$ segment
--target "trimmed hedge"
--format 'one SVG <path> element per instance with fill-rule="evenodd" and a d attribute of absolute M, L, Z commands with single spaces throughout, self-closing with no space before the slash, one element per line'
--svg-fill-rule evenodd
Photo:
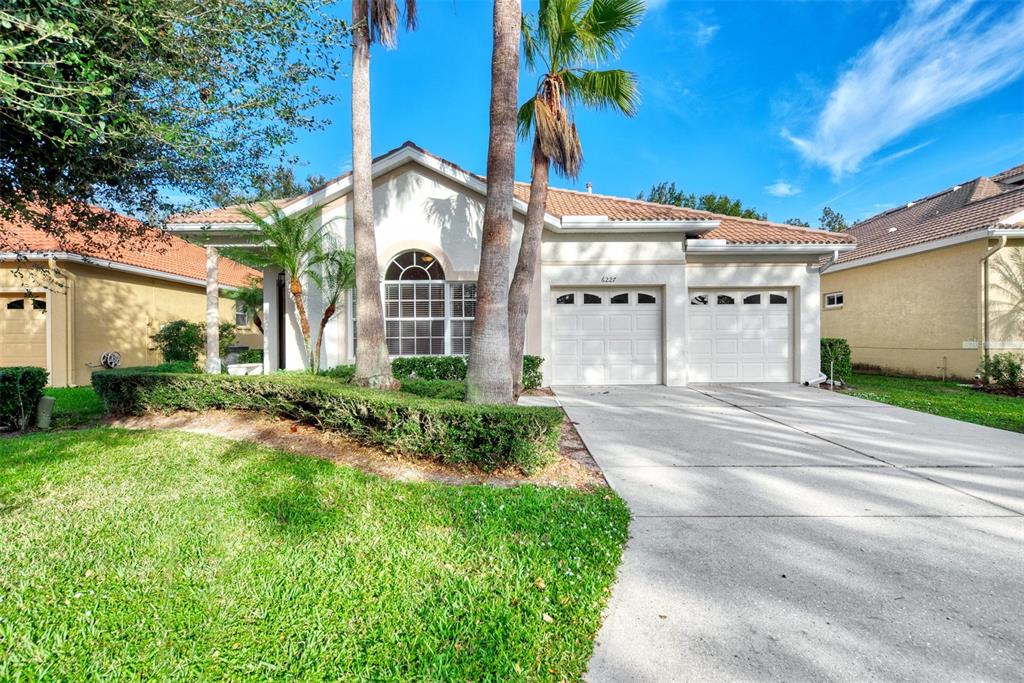
<path fill-rule="evenodd" d="M 513 466 L 528 474 L 550 463 L 557 451 L 563 414 L 556 408 L 505 406 L 480 406 L 359 388 L 341 384 L 335 379 L 305 375 L 248 376 L 165 374 L 117 370 L 92 373 L 92 385 L 112 414 L 141 414 L 147 411 L 233 409 L 258 411 L 310 424 L 319 428 L 345 433 L 365 443 L 376 444 L 400 452 L 437 458 L 449 464 L 473 463 L 485 470 Z"/>
<path fill-rule="evenodd" d="M 464 382 L 452 380 L 425 380 L 412 377 L 400 379 L 401 391 L 406 393 L 429 398 L 459 401 L 465 401 L 466 390 Z"/>
<path fill-rule="evenodd" d="M 0 367 L 0 430 L 21 430 L 32 424 L 35 418 L 39 401 L 43 394 L 48 375 L 47 371 L 37 367 L 23 366 L 21 367 Z"/>
<path fill-rule="evenodd" d="M 852 375 L 852 352 L 847 340 L 843 338 L 821 338 L 820 342 L 821 346 L 821 372 L 827 377 L 831 377 L 830 372 L 834 372 L 834 377 L 845 383 L 849 381 Z"/>
<path fill-rule="evenodd" d="M 427 380 L 465 381 L 467 369 L 467 359 L 462 356 L 404 356 L 395 358 L 392 362 L 392 371 L 395 377 L 399 379 L 410 377 Z M 543 378 L 540 368 L 544 358 L 526 355 L 523 361 L 523 383 L 526 390 L 542 387 Z"/>

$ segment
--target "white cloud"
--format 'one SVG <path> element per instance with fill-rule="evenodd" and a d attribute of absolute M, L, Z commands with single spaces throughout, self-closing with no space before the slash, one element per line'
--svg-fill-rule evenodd
<path fill-rule="evenodd" d="M 721 27 L 718 25 L 706 24 L 702 22 L 698 22 L 697 28 L 695 32 L 695 41 L 697 45 L 703 47 L 710 43 Z"/>
<path fill-rule="evenodd" d="M 782 181 L 778 181 L 765 187 L 765 191 L 772 196 L 781 197 L 789 197 L 800 193 L 801 189 L 788 182 Z"/>
<path fill-rule="evenodd" d="M 806 159 L 830 168 L 835 176 L 858 170 L 864 160 L 926 121 L 958 105 L 985 96 L 1024 74 L 1024 3 L 995 3 L 978 6 L 970 0 L 945 5 L 937 0 L 917 0 L 897 22 L 853 60 L 852 65 L 841 74 L 810 134 L 804 138 L 782 131 Z"/>
<path fill-rule="evenodd" d="M 669 0 L 648 0 L 646 3 L 646 7 L 648 11 L 652 11 L 657 10 L 667 5 Z"/>

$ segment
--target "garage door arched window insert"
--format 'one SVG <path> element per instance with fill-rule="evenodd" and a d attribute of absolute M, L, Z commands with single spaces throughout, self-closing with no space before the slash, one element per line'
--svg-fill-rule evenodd
<path fill-rule="evenodd" d="M 645 304 L 657 304 L 657 299 L 655 295 L 640 292 L 637 296 L 637 303 L 642 305 Z"/>
<path fill-rule="evenodd" d="M 769 305 L 784 305 L 788 303 L 788 298 L 786 294 L 779 292 L 773 292 L 769 294 Z"/>
<path fill-rule="evenodd" d="M 389 264 L 385 271 L 384 294 L 385 321 L 387 345 L 390 355 L 443 355 L 447 352 L 449 283 L 446 282 L 443 268 L 434 256 L 422 250 L 410 250 L 397 255 Z M 459 347 L 468 349 L 468 339 L 461 338 Z M 460 326 L 460 337 L 464 337 L 466 324 Z M 462 297 L 469 292 L 459 290 Z M 475 290 L 471 296 L 475 305 Z"/>

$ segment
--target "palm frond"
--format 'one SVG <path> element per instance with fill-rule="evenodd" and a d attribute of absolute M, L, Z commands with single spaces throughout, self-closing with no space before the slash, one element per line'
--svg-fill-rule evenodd
<path fill-rule="evenodd" d="M 642 0 L 592 0 L 590 6 L 580 19 L 578 36 L 584 51 L 588 59 L 597 62 L 614 57 L 623 41 L 639 26 L 646 11 L 646 3 Z"/>
<path fill-rule="evenodd" d="M 246 260 L 257 267 L 277 267 L 286 271 L 290 277 L 301 278 L 308 276 L 315 277 L 315 266 L 323 260 L 323 230 L 319 225 L 319 207 L 311 207 L 293 214 L 286 214 L 272 202 L 264 202 L 260 212 L 252 206 L 243 207 L 240 212 L 256 226 L 258 247 L 249 253 Z"/>
<path fill-rule="evenodd" d="M 635 74 L 620 69 L 598 71 L 586 70 L 581 73 L 569 72 L 563 75 L 566 90 L 571 100 L 593 108 L 613 108 L 628 116 L 634 116 L 640 103 L 640 98 Z"/>
<path fill-rule="evenodd" d="M 379 43 L 388 49 L 393 49 L 397 44 L 398 29 L 400 17 L 400 12 L 396 0 L 369 0 L 369 31 L 371 40 Z M 404 0 L 405 25 L 407 30 L 415 30 L 417 23 L 417 7 L 416 0 Z M 366 0 L 353 0 L 357 1 L 368 1 Z"/>
<path fill-rule="evenodd" d="M 539 37 L 531 19 L 530 15 L 523 14 L 521 22 L 521 31 L 524 55 L 524 60 L 529 70 L 535 70 L 538 66 L 540 44 L 538 40 Z"/>
<path fill-rule="evenodd" d="M 517 134 L 520 139 L 528 139 L 533 129 L 533 125 L 535 101 L 533 97 L 522 104 L 518 111 L 517 118 Z"/>

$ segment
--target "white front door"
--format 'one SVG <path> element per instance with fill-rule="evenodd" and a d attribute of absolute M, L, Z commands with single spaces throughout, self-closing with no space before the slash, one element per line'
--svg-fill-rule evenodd
<path fill-rule="evenodd" d="M 688 311 L 688 382 L 793 382 L 792 341 L 792 293 L 787 290 L 691 290 Z"/>
<path fill-rule="evenodd" d="M 552 385 L 595 384 L 660 384 L 662 380 L 662 295 L 659 289 L 594 288 L 552 289 L 551 296 L 552 323 L 551 346 Z"/>

